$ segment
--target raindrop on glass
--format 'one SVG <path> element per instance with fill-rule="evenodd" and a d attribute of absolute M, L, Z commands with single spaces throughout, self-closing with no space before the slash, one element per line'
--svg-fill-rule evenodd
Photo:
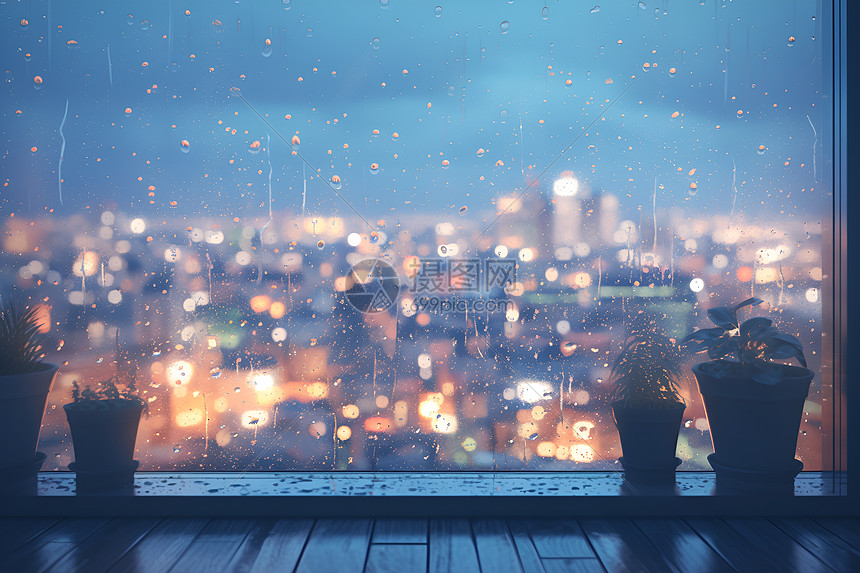
<path fill-rule="evenodd" d="M 38 76 L 35 76 L 33 81 L 33 85 L 36 90 L 40 90 L 42 87 L 43 82 L 43 78 L 41 76 L 37 75 Z"/>
<path fill-rule="evenodd" d="M 595 5 L 590 11 L 591 14 L 599 13 L 600 9 L 599 5 Z"/>
<path fill-rule="evenodd" d="M 184 139 L 180 141 L 180 150 L 184 153 L 188 153 L 190 150 L 190 143 L 188 140 Z"/>
<path fill-rule="evenodd" d="M 789 36 L 788 41 L 787 43 L 788 47 L 793 47 L 795 44 L 796 38 L 793 36 Z"/>
<path fill-rule="evenodd" d="M 342 185 L 340 176 L 338 175 L 333 175 L 331 178 L 331 184 L 334 189 L 340 189 Z"/>
<path fill-rule="evenodd" d="M 173 446 L 173 452 L 175 453 L 179 453 L 181 450 L 181 446 L 177 444 Z"/>
<path fill-rule="evenodd" d="M 291 6 L 291 0 L 282 0 L 283 9 L 286 10 L 290 10 Z"/>
<path fill-rule="evenodd" d="M 546 6 L 545 5 L 542 9 L 541 16 L 543 20 L 547 20 L 548 18 L 548 7 Z"/>
<path fill-rule="evenodd" d="M 261 144 L 259 140 L 254 140 L 249 146 L 249 150 L 248 148 L 249 153 L 256 155 L 260 150 L 261 146 Z"/>
<path fill-rule="evenodd" d="M 508 118 L 508 114 L 507 110 L 501 110 L 499 116 L 499 118 L 501 123 L 505 123 L 506 122 Z"/>
<path fill-rule="evenodd" d="M 510 28 L 510 22 L 506 20 L 500 23 L 500 30 L 502 34 L 507 34 Z"/>
<path fill-rule="evenodd" d="M 440 6 L 436 6 L 434 10 L 434 13 L 437 18 L 440 17 L 441 17 L 442 11 L 442 7 Z"/>
<path fill-rule="evenodd" d="M 758 156 L 759 155 L 764 155 L 767 149 L 765 145 L 759 145 L 757 149 Z"/>
<path fill-rule="evenodd" d="M 387 9 L 389 4 L 389 0 L 379 0 L 380 8 L 383 9 Z"/>
<path fill-rule="evenodd" d="M 646 8 L 646 4 L 645 2 L 640 0 L 638 3 L 639 8 L 645 10 Z"/>
<path fill-rule="evenodd" d="M 379 170 L 379 164 L 374 162 L 370 164 L 370 173 L 373 174 L 377 174 Z"/>
<path fill-rule="evenodd" d="M 127 24 L 130 26 L 134 24 L 134 16 L 130 14 L 128 14 L 127 17 Z"/>
<path fill-rule="evenodd" d="M 326 245 L 325 241 L 321 240 L 317 242 L 317 247 L 319 250 L 323 250 L 324 249 Z"/>
<path fill-rule="evenodd" d="M 150 29 L 151 28 L 151 24 L 148 20 L 144 19 L 145 20 L 142 20 L 140 25 L 141 29 L 142 30 L 146 31 Z"/>
<path fill-rule="evenodd" d="M 380 38 L 376 37 L 372 39 L 371 44 L 374 50 L 378 50 L 380 46 L 381 40 L 380 42 Z"/>

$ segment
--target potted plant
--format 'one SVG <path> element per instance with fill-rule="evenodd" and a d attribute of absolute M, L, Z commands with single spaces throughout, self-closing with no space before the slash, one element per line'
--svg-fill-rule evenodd
<path fill-rule="evenodd" d="M 623 455 L 620 459 L 625 471 L 625 480 L 632 484 L 655 485 L 670 485 L 675 483 L 675 471 L 681 460 L 675 456 L 680 426 L 685 408 L 685 402 L 678 389 L 681 376 L 679 356 L 675 344 L 652 326 L 632 331 L 612 368 L 610 379 L 613 389 L 612 410 L 621 441 Z"/>
<path fill-rule="evenodd" d="M 139 462 L 133 459 L 136 437 L 141 415 L 146 406 L 144 400 L 138 396 L 133 379 L 122 391 L 116 386 L 119 379 L 115 376 L 109 380 L 100 383 L 94 388 L 88 387 L 81 389 L 76 380 L 73 384 L 73 402 L 64 406 L 72 435 L 76 462 L 69 464 L 69 469 L 75 472 L 78 491 L 95 490 L 128 487 L 133 484 L 133 476 Z"/>
<path fill-rule="evenodd" d="M 750 298 L 732 307 L 717 307 L 708 310 L 709 318 L 718 326 L 696 331 L 684 340 L 685 345 L 699 351 L 707 351 L 711 360 L 692 367 L 703 397 L 715 453 L 707 458 L 716 472 L 718 486 L 731 490 L 785 492 L 792 492 L 794 479 L 804 465 L 795 456 L 800 422 L 804 403 L 814 374 L 806 366 L 801 343 L 796 337 L 778 332 L 770 319 L 763 317 L 751 318 L 741 323 L 737 315 L 740 309 L 760 305 L 763 301 L 757 298 Z M 778 363 L 773 360 L 795 358 L 802 367 Z"/>
<path fill-rule="evenodd" d="M 37 307 L 24 308 L 5 300 L 0 308 L 0 437 L 0 480 L 11 481 L 35 475 L 45 459 L 45 454 L 36 451 L 46 402 L 58 369 L 56 365 L 42 362 L 43 349 L 39 339 L 40 320 L 37 315 Z"/>

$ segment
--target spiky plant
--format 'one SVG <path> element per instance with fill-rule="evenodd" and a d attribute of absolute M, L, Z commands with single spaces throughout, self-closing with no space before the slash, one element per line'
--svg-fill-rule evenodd
<path fill-rule="evenodd" d="M 29 373 L 45 369 L 40 360 L 43 356 L 43 349 L 40 339 L 40 322 L 37 316 L 37 307 L 33 306 L 27 308 L 16 304 L 4 298 L 0 306 L 0 375 L 16 375 Z"/>
<path fill-rule="evenodd" d="M 668 408 L 686 404 L 679 391 L 678 385 L 682 377 L 679 353 L 673 341 L 653 328 L 635 329 L 625 342 L 621 352 L 613 365 L 610 380 L 614 388 L 613 400 L 622 402 L 624 406 L 640 408 Z"/>

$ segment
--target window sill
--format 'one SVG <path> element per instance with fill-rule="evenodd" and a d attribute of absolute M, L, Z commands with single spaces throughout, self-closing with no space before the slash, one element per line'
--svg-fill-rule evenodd
<path fill-rule="evenodd" d="M 796 478 L 794 497 L 717 495 L 713 472 L 678 472 L 676 487 L 638 487 L 634 489 L 624 483 L 619 473 L 435 473 L 257 472 L 249 473 L 137 472 L 133 489 L 78 496 L 73 472 L 41 472 L 28 491 L 15 494 L 6 489 L 1 515 L 318 515 L 624 515 L 755 514 L 760 515 L 821 514 L 833 515 L 848 512 L 846 477 L 844 473 L 804 472 Z"/>

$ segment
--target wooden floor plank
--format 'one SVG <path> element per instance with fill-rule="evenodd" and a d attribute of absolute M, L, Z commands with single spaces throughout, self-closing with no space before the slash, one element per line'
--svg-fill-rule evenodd
<path fill-rule="evenodd" d="M 480 573 L 477 551 L 473 539 L 470 525 L 466 519 L 432 519 L 429 524 L 429 568 L 431 572 L 456 571 L 463 573 Z"/>
<path fill-rule="evenodd" d="M 93 573 L 100 573 L 108 570 L 126 553 L 160 522 L 159 518 L 116 518 L 109 522 L 95 534 L 88 537 L 79 543 L 60 560 L 53 565 L 52 569 L 58 571 L 85 571 Z"/>
<path fill-rule="evenodd" d="M 370 546 L 365 573 L 418 573 L 427 571 L 427 554 L 428 548 L 426 544 L 374 544 Z"/>
<path fill-rule="evenodd" d="M 500 573 L 522 573 L 523 569 L 514 546 L 513 539 L 505 521 L 500 519 L 480 519 L 472 521 L 472 526 L 481 570 L 485 572 Z"/>
<path fill-rule="evenodd" d="M 689 571 L 689 563 L 684 569 L 677 568 L 661 554 L 633 522 L 627 519 L 587 519 L 578 521 L 604 567 L 611 572 L 650 572 Z"/>
<path fill-rule="evenodd" d="M 855 548 L 860 548 L 860 519 L 847 517 L 817 517 L 813 519 L 831 532 L 845 541 L 851 546 Z"/>
<path fill-rule="evenodd" d="M 540 558 L 597 558 L 580 526 L 575 520 L 564 520 L 552 519 L 550 520 L 527 520 L 523 522 L 529 531 Z"/>
<path fill-rule="evenodd" d="M 518 519 L 508 519 L 507 524 L 513 538 L 516 549 L 525 572 L 540 571 L 544 569 L 539 555 L 524 523 Z"/>
<path fill-rule="evenodd" d="M 830 567 L 837 571 L 860 571 L 860 548 L 851 546 L 848 542 L 832 533 L 820 524 L 808 518 L 782 518 L 769 520 L 795 541 Z"/>
<path fill-rule="evenodd" d="M 171 570 L 180 573 L 192 573 L 196 572 L 209 573 L 222 570 L 225 564 L 229 563 L 255 525 L 255 519 L 214 519 L 207 524 L 200 533 L 191 543 Z"/>
<path fill-rule="evenodd" d="M 606 571 L 599 560 L 595 558 L 551 558 L 541 560 L 546 573 L 604 573 Z"/>
<path fill-rule="evenodd" d="M 69 518 L 60 521 L 23 545 L 9 556 L 0 556 L 0 570 L 7 571 L 20 571 L 30 573 L 36 573 L 48 570 L 52 565 L 58 561 L 78 544 L 108 523 L 108 519 L 102 518 Z"/>
<path fill-rule="evenodd" d="M 331 570 L 334 558 L 339 573 L 362 573 L 366 561 L 373 522 L 369 519 L 319 519 L 314 526 L 298 564 L 297 573 L 314 573 Z"/>
<path fill-rule="evenodd" d="M 261 546 L 249 571 L 293 571 L 298 563 L 303 549 L 314 524 L 313 519 L 284 519 L 276 522 Z"/>
<path fill-rule="evenodd" d="M 680 570 L 687 570 L 690 563 L 696 563 L 700 570 L 712 573 L 731 573 L 732 569 L 700 536 L 681 519 L 674 518 L 649 518 L 633 520 L 636 525 L 659 551 Z"/>
<path fill-rule="evenodd" d="M 756 573 L 763 571 L 810 573 L 831 570 L 829 568 L 768 521 L 760 518 L 737 518 L 724 520 L 713 518 L 688 518 L 687 522 L 717 553 L 737 571 Z"/>
<path fill-rule="evenodd" d="M 162 521 L 129 550 L 110 570 L 113 573 L 162 573 L 169 570 L 177 562 L 208 522 L 208 519 L 182 518 L 170 518 Z"/>
<path fill-rule="evenodd" d="M 60 518 L 4 518 L 0 520 L 0 556 L 9 555 L 18 548 L 39 535 L 60 521 Z"/>
<path fill-rule="evenodd" d="M 377 518 L 374 525 L 372 543 L 382 543 L 391 544 L 395 543 L 414 544 L 426 544 L 428 540 L 428 519 L 407 519 Z"/>
<path fill-rule="evenodd" d="M 252 566 L 256 560 L 263 545 L 268 537 L 276 522 L 276 519 L 257 519 L 228 562 L 221 566 L 221 571 L 233 573 L 245 573 L 251 570 Z"/>

